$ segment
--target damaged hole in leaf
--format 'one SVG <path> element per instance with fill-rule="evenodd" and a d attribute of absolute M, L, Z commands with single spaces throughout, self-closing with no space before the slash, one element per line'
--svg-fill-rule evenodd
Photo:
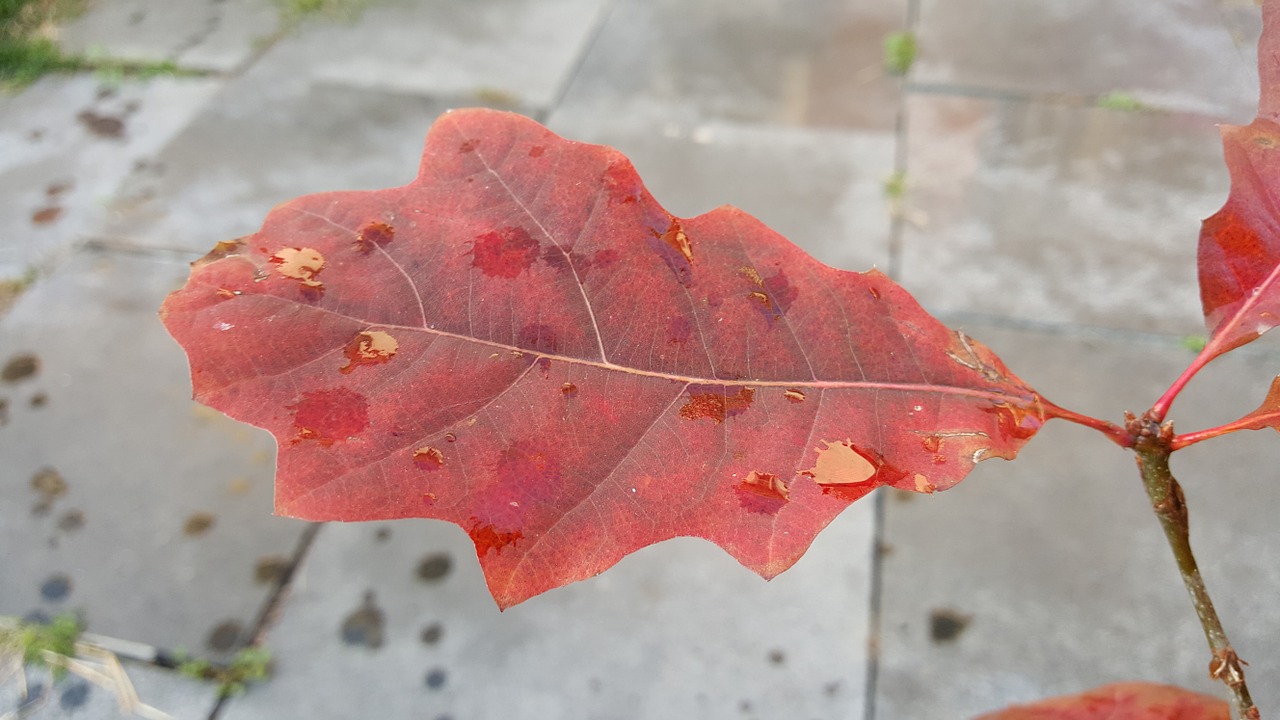
<path fill-rule="evenodd" d="M 338 369 L 344 374 L 349 374 L 357 367 L 383 364 L 389 362 L 398 349 L 398 341 L 388 333 L 383 331 L 374 330 L 359 333 L 348 343 L 344 350 L 344 354 L 348 363 Z"/>
<path fill-rule="evenodd" d="M 413 461 L 415 466 L 421 470 L 434 471 L 439 469 L 444 463 L 444 458 L 443 454 L 439 449 L 428 446 L 424 446 L 415 450 L 413 454 Z"/>
<path fill-rule="evenodd" d="M 734 394 L 729 394 L 729 389 L 724 386 L 700 385 L 691 385 L 688 390 L 689 397 L 678 413 L 682 418 L 693 420 L 708 418 L 718 424 L 747 410 L 751 405 L 755 390 L 748 387 L 740 387 Z"/>
<path fill-rule="evenodd" d="M 385 223 L 379 222 L 372 222 L 361 228 L 357 235 L 354 245 L 356 250 L 364 254 L 369 254 L 375 247 L 386 247 L 394 238 L 395 232 L 393 227 Z"/>
<path fill-rule="evenodd" d="M 564 397 L 569 398 L 576 397 L 578 390 L 577 386 L 571 382 L 566 382 L 561 386 L 561 391 Z"/>

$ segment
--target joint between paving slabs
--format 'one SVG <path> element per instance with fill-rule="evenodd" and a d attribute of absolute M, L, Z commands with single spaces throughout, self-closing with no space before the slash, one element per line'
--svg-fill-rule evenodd
<path fill-rule="evenodd" d="M 305 561 L 321 528 L 325 523 L 310 523 L 301 534 L 289 563 L 277 580 L 271 592 L 263 604 L 249 634 L 248 647 L 261 647 L 265 645 L 266 636 L 272 626 L 278 621 L 299 569 Z M 206 720 L 217 720 L 225 706 L 232 698 L 224 693 L 218 699 Z"/>

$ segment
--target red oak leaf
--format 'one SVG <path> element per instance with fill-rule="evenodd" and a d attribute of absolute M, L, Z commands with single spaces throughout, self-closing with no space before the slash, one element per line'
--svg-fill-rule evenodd
<path fill-rule="evenodd" d="M 1223 700 L 1171 686 L 1136 682 L 1107 685 L 1078 695 L 1055 698 L 1028 705 L 1017 706 L 981 716 L 974 720 L 1230 720 L 1229 705 Z"/>
<path fill-rule="evenodd" d="M 1204 221 L 1199 242 L 1198 261 L 1202 306 L 1211 337 L 1199 364 L 1249 342 L 1280 323 L 1280 139 L 1280 4 L 1268 3 L 1263 8 L 1264 28 L 1259 47 L 1259 66 L 1261 81 L 1261 97 L 1258 116 L 1249 126 L 1222 125 L 1221 131 L 1231 184 L 1230 196 L 1222 209 Z"/>
<path fill-rule="evenodd" d="M 600 572 L 638 548 L 679 535 L 707 538 L 768 579 L 792 565 L 840 510 L 882 484 L 923 492 L 950 488 L 983 458 L 1011 458 L 1057 409 L 1024 385 L 983 345 L 935 321 L 904 291 L 876 270 L 859 274 L 825 267 L 742 211 L 727 206 L 690 220 L 672 217 L 647 193 L 631 164 L 614 149 L 566 141 L 526 118 L 488 110 L 446 113 L 429 133 L 418 179 L 402 188 L 308 196 L 280 205 L 255 235 L 221 244 L 193 266 L 190 281 L 162 307 L 164 323 L 189 354 L 196 399 L 272 432 L 280 445 L 275 504 L 280 514 L 316 520 L 367 520 L 415 517 L 449 519 L 471 534 L 493 595 L 501 607 Z"/>

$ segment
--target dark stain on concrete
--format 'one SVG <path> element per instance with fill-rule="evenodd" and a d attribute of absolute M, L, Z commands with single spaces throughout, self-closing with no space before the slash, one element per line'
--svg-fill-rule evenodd
<path fill-rule="evenodd" d="M 370 590 L 365 593 L 362 604 L 345 618 L 341 626 L 340 637 L 345 644 L 356 646 L 363 646 L 370 649 L 379 649 L 384 642 L 385 616 L 382 610 L 377 606 L 374 592 Z"/>

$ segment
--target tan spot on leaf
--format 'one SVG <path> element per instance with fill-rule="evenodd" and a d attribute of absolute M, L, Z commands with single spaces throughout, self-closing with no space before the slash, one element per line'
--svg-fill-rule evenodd
<path fill-rule="evenodd" d="M 675 250 L 684 258 L 686 262 L 692 263 L 694 258 L 690 241 L 687 235 L 680 225 L 679 221 L 673 218 L 668 229 L 661 237 L 662 241 Z"/>
<path fill-rule="evenodd" d="M 319 251 L 309 248 L 284 248 L 273 255 L 270 262 L 276 265 L 276 272 L 284 277 L 300 281 L 304 286 L 314 288 L 322 288 L 323 284 L 315 278 L 323 270 L 325 263 L 324 257 Z"/>
<path fill-rule="evenodd" d="M 867 482 L 875 477 L 877 469 L 873 463 L 852 447 L 851 442 L 847 440 L 837 442 L 823 441 L 826 447 L 818 449 L 818 454 L 815 466 L 808 471 L 816 482 L 822 485 L 849 485 Z"/>
<path fill-rule="evenodd" d="M 387 245 L 394 239 L 395 233 L 394 228 L 388 224 L 380 222 L 371 222 L 360 229 L 354 244 L 355 249 L 364 254 L 370 253 L 374 248 Z"/>
<path fill-rule="evenodd" d="M 794 403 L 798 403 L 802 402 L 806 399 L 806 395 L 801 389 L 790 388 L 785 390 L 783 394 L 786 399 Z"/>
<path fill-rule="evenodd" d="M 936 486 L 932 483 L 922 474 L 914 474 L 914 480 L 916 492 L 933 494 L 936 490 Z"/>
<path fill-rule="evenodd" d="M 444 458 L 443 454 L 439 449 L 429 446 L 424 446 L 415 450 L 413 454 L 413 461 L 416 467 L 423 470 L 435 471 L 441 467 L 444 463 Z"/>
<path fill-rule="evenodd" d="M 347 359 L 347 364 L 341 367 L 340 371 L 345 374 L 351 373 L 356 367 L 363 365 L 376 365 L 386 363 L 394 356 L 398 348 L 398 341 L 387 332 L 374 330 L 358 333 L 346 347 L 344 353 Z"/>
<path fill-rule="evenodd" d="M 776 474 L 756 471 L 751 471 L 739 486 L 744 491 L 765 497 L 784 500 L 789 499 L 789 489 Z"/>

